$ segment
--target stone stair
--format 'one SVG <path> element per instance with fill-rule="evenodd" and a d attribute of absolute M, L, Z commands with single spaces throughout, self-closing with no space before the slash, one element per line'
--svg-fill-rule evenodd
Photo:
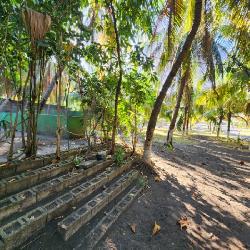
<path fill-rule="evenodd" d="M 88 154 L 81 155 L 80 162 L 76 170 L 73 158 L 69 158 L 55 164 L 51 164 L 37 168 L 33 170 L 26 169 L 25 171 L 3 179 L 2 183 L 7 183 L 3 197 L 0 201 L 0 250 L 5 249 L 13 249 L 18 247 L 30 239 L 40 230 L 44 228 L 52 221 L 61 216 L 65 217 L 57 224 L 57 234 L 66 241 L 73 235 L 77 235 L 79 229 L 92 219 L 119 197 L 120 201 L 114 206 L 113 211 L 119 209 L 124 202 L 124 199 L 128 199 L 128 205 L 142 188 L 135 185 L 139 175 L 138 171 L 132 169 L 133 159 L 127 158 L 126 162 L 121 166 L 117 166 L 111 158 L 107 159 L 103 158 L 96 152 Z M 95 235 L 95 231 L 98 230 L 98 224 L 91 232 L 90 236 L 86 236 L 86 241 Z M 106 223 L 105 216 L 100 222 Z M 99 238 L 95 240 L 95 244 L 101 239 L 99 234 Z M 82 244 L 76 241 L 76 246 Z M 130 200 L 125 197 L 132 197 Z"/>

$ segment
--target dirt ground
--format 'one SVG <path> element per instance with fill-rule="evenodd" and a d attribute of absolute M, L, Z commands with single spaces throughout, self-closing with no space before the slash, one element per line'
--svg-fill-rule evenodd
<path fill-rule="evenodd" d="M 56 152 L 56 138 L 51 136 L 42 135 L 38 135 L 37 154 L 39 156 L 54 153 Z M 87 145 L 87 142 L 81 139 L 68 140 L 66 139 L 61 139 L 61 150 L 68 150 L 68 148 L 72 149 L 73 148 Z M 0 164 L 6 162 L 7 160 L 7 156 L 9 151 L 10 143 L 10 137 L 6 140 L 0 141 Z M 21 151 L 22 145 L 21 133 L 17 132 L 16 135 L 14 146 L 14 158 L 21 159 L 25 156 Z M 0 132 L 0 136 L 1 138 L 1 134 Z"/>
<path fill-rule="evenodd" d="M 250 152 L 246 150 L 241 150 L 217 141 L 211 137 L 199 136 L 193 136 L 192 138 L 177 141 L 173 151 L 167 149 L 160 140 L 154 143 L 153 152 L 153 160 L 155 164 L 155 168 L 162 180 L 158 183 L 152 175 L 148 181 L 148 188 L 118 220 L 97 248 L 102 249 L 218 249 L 250 249 Z M 187 217 L 188 225 L 186 230 L 181 230 L 177 222 L 183 216 Z M 161 228 L 157 235 L 152 236 L 152 228 L 155 221 Z M 132 232 L 129 225 L 136 223 L 136 233 Z"/>
<path fill-rule="evenodd" d="M 179 137 L 175 138 L 174 150 L 169 150 L 163 144 L 165 136 L 159 135 L 155 137 L 153 149 L 153 160 L 155 164 L 154 170 L 159 174 L 161 181 L 156 181 L 154 175 L 148 174 L 148 186 L 141 195 L 132 205 L 117 221 L 111 228 L 106 236 L 95 249 L 141 249 L 145 250 L 160 249 L 250 249 L 250 151 L 238 149 L 232 145 L 217 141 L 214 137 L 193 135 L 185 138 Z M 63 240 L 55 237 L 55 242 L 45 243 L 37 240 L 27 248 L 29 249 L 71 249 L 66 245 L 64 245 Z M 54 138 L 41 138 L 39 146 L 39 153 L 49 153 L 55 150 Z M 181 230 L 177 222 L 182 217 L 187 217 L 187 230 Z M 152 237 L 152 228 L 155 222 L 161 227 L 160 232 Z M 71 142 L 71 147 L 78 146 L 84 142 L 77 141 Z M 136 233 L 131 232 L 130 224 L 136 224 Z M 0 147 L 4 153 L 1 157 L 6 157 L 6 148 Z M 62 142 L 66 149 L 67 144 L 66 140 Z"/>

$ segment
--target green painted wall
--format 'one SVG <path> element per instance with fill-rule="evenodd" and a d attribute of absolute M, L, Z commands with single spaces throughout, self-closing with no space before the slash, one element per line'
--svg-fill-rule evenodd
<path fill-rule="evenodd" d="M 67 121 L 67 117 L 63 115 L 62 114 L 60 118 L 61 120 L 61 126 L 63 131 L 62 135 L 67 137 L 67 129 L 69 132 L 69 136 L 71 137 L 75 137 L 82 136 L 84 131 L 83 124 L 83 113 L 79 112 L 74 112 L 70 111 L 69 113 L 68 111 L 68 123 Z M 38 134 L 43 134 L 55 136 L 56 135 L 57 123 L 57 114 L 49 114 L 41 113 L 38 117 Z M 8 112 L 0 112 L 0 121 L 5 121 L 9 123 L 10 123 L 11 118 L 10 117 L 10 113 Z M 19 113 L 18 119 L 18 123 L 17 130 L 21 130 L 20 118 L 20 114 Z M 12 122 L 14 123 L 16 115 L 16 113 L 12 113 Z"/>

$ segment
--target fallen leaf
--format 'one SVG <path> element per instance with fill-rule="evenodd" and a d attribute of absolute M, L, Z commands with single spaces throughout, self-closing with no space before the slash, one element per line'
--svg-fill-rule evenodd
<path fill-rule="evenodd" d="M 155 176 L 154 180 L 156 181 L 154 182 L 160 182 L 161 180 L 162 179 L 158 176 Z"/>
<path fill-rule="evenodd" d="M 189 222 L 186 216 L 182 217 L 177 221 L 178 226 L 179 224 L 182 231 L 183 229 L 186 230 L 189 224 Z"/>
<path fill-rule="evenodd" d="M 134 234 L 136 231 L 136 224 L 134 223 L 130 225 L 131 230 Z"/>
<path fill-rule="evenodd" d="M 16 179 L 10 179 L 8 182 L 10 183 L 11 182 L 16 181 Z"/>
<path fill-rule="evenodd" d="M 160 229 L 161 229 L 160 225 L 159 225 L 155 222 L 153 227 L 152 234 L 153 235 L 157 235 L 155 234 L 159 233 Z"/>

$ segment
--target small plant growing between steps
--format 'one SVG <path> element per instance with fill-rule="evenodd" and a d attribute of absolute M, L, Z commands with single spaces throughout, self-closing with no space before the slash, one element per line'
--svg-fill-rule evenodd
<path fill-rule="evenodd" d="M 75 167 L 78 167 L 81 161 L 81 160 L 77 155 L 74 159 L 74 163 Z"/>
<path fill-rule="evenodd" d="M 125 158 L 125 153 L 123 149 L 122 148 L 118 148 L 114 154 L 114 160 L 117 166 L 121 166 L 124 162 Z"/>
<path fill-rule="evenodd" d="M 146 187 L 148 184 L 148 180 L 146 176 L 140 176 L 137 181 L 137 185 L 140 187 Z"/>

